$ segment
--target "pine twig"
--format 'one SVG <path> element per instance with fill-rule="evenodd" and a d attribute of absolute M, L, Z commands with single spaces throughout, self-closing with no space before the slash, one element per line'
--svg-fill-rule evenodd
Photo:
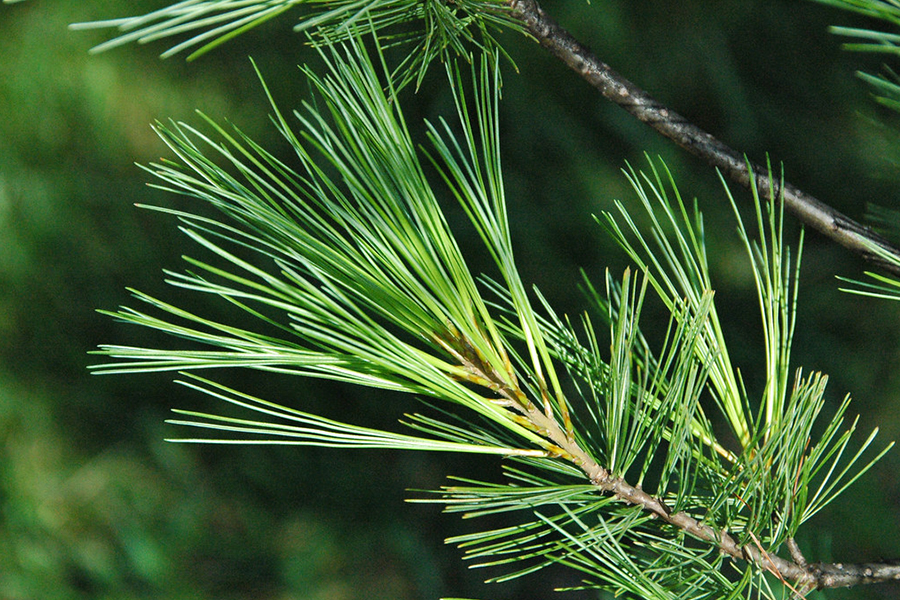
<path fill-rule="evenodd" d="M 660 499 L 630 484 L 622 478 L 612 476 L 608 470 L 598 463 L 574 441 L 569 439 L 555 420 L 549 419 L 536 409 L 531 409 L 529 416 L 537 427 L 546 433 L 547 437 L 562 450 L 562 456 L 566 456 L 584 472 L 599 491 L 612 495 L 626 503 L 639 506 L 656 517 L 684 531 L 693 537 L 714 544 L 723 553 L 733 558 L 748 561 L 771 573 L 786 583 L 793 582 L 793 587 L 803 590 L 833 588 L 900 580 L 900 563 L 895 562 L 850 564 L 840 563 L 819 563 L 807 564 L 792 538 L 787 542 L 793 561 L 767 552 L 759 546 L 751 544 L 741 546 L 728 531 L 715 529 L 683 511 L 675 513 Z"/>
<path fill-rule="evenodd" d="M 785 206 L 804 223 L 886 271 L 900 276 L 900 249 L 868 228 L 792 185 L 770 180 L 767 169 L 749 162 L 746 157 L 690 122 L 686 118 L 661 104 L 640 88 L 613 70 L 544 11 L 536 0 L 503 0 L 513 15 L 539 43 L 600 91 L 602 95 L 683 148 L 720 170 L 725 177 L 748 188 L 754 184 L 761 196 L 777 198 L 783 195 Z M 873 244 L 895 257 L 896 265 L 878 256 L 872 249 Z"/>
<path fill-rule="evenodd" d="M 468 362 L 463 362 L 462 368 L 477 376 L 480 381 L 489 383 L 489 389 L 504 398 L 517 398 L 514 411 L 521 415 L 522 421 L 546 440 L 545 449 L 558 458 L 569 461 L 580 469 L 599 492 L 613 496 L 627 504 L 639 506 L 656 518 L 682 530 L 694 538 L 713 544 L 722 553 L 735 559 L 747 561 L 772 574 L 783 582 L 799 597 L 803 597 L 803 591 L 850 586 L 900 580 L 900 562 L 847 564 L 841 563 L 808 563 L 793 538 L 788 538 L 786 544 L 792 559 L 787 559 L 768 552 L 760 545 L 757 537 L 750 531 L 754 544 L 741 545 L 727 530 L 718 530 L 683 511 L 673 512 L 663 500 L 627 482 L 624 478 L 614 476 L 608 469 L 597 462 L 559 422 L 554 414 L 542 411 L 536 403 L 527 401 L 525 392 L 498 375 Z"/>

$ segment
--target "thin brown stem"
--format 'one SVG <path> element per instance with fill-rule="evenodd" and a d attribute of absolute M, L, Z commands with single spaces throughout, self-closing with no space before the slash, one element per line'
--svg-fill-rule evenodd
<path fill-rule="evenodd" d="M 887 563 L 877 564 L 867 563 L 861 564 L 821 563 L 807 564 L 793 539 L 789 539 L 788 546 L 794 560 L 789 560 L 765 551 L 759 543 L 740 545 L 727 530 L 717 530 L 683 511 L 674 512 L 660 499 L 629 483 L 622 478 L 613 476 L 574 441 L 569 438 L 555 420 L 546 418 L 544 414 L 535 409 L 529 416 L 562 451 L 561 456 L 567 457 L 582 470 L 596 488 L 604 493 L 612 495 L 626 503 L 639 506 L 660 519 L 684 531 L 695 538 L 715 545 L 723 553 L 733 558 L 748 561 L 776 576 L 798 594 L 797 590 L 832 588 L 900 580 L 900 564 Z"/>
<path fill-rule="evenodd" d="M 726 529 L 719 530 L 684 511 L 674 512 L 659 498 L 615 475 L 599 463 L 579 443 L 568 426 L 561 425 L 552 407 L 548 410 L 528 399 L 527 395 L 518 385 L 513 373 L 506 377 L 488 366 L 488 361 L 471 350 L 475 347 L 461 336 L 449 340 L 435 339 L 459 361 L 461 367 L 471 375 L 469 381 L 485 387 L 501 397 L 510 411 L 510 418 L 544 438 L 543 445 L 549 456 L 569 461 L 580 469 L 599 492 L 611 495 L 627 504 L 639 506 L 648 513 L 698 539 L 714 545 L 722 553 L 736 559 L 748 561 L 776 576 L 798 596 L 802 596 L 800 590 L 840 587 L 894 580 L 900 580 L 900 564 L 808 564 L 794 540 L 789 538 L 786 544 L 793 560 L 786 559 L 766 551 L 752 531 L 748 533 L 755 544 L 740 544 Z M 455 347 L 465 348 L 461 353 Z"/>
<path fill-rule="evenodd" d="M 727 178 L 746 187 L 755 185 L 761 196 L 775 198 L 783 197 L 784 205 L 804 223 L 883 269 L 900 276 L 900 268 L 876 255 L 871 248 L 873 244 L 885 250 L 900 263 L 900 249 L 878 235 L 869 228 L 856 222 L 830 206 L 790 184 L 770 179 L 768 169 L 750 162 L 741 154 L 690 122 L 683 116 L 659 103 L 643 90 L 616 72 L 544 12 L 537 0 L 502 0 L 510 8 L 512 14 L 541 45 L 575 71 L 605 97 L 680 146 L 715 167 Z"/>

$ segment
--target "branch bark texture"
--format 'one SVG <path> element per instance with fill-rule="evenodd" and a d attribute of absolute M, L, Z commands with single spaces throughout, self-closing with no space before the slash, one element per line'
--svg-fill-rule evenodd
<path fill-rule="evenodd" d="M 804 223 L 883 269 L 900 276 L 900 268 L 877 256 L 870 247 L 875 244 L 895 257 L 900 263 L 900 249 L 871 230 L 817 199 L 788 183 L 770 182 L 767 169 L 747 161 L 746 157 L 652 98 L 649 94 L 616 72 L 543 11 L 537 0 L 504 0 L 514 16 L 540 44 L 581 76 L 605 97 L 680 146 L 720 170 L 725 177 L 748 188 L 754 183 L 762 196 L 777 198 L 783 194 L 784 205 Z"/>

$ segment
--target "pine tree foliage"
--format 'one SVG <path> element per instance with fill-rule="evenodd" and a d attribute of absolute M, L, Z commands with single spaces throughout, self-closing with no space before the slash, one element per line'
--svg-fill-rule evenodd
<path fill-rule="evenodd" d="M 755 228 L 748 228 L 734 211 L 755 278 L 766 345 L 766 387 L 748 391 L 728 354 L 727 335 L 719 321 L 698 205 L 685 202 L 665 164 L 649 159 L 647 171 L 626 170 L 643 213 L 640 219 L 623 203 L 597 219 L 635 263 L 620 278 L 607 273 L 600 286 L 586 278 L 589 309 L 573 323 L 520 278 L 513 251 L 502 174 L 498 119 L 500 86 L 497 54 L 471 59 L 471 69 L 447 68 L 458 114 L 428 125 L 428 147 L 415 147 L 388 66 L 353 37 L 322 50 L 328 74 L 302 71 L 319 97 L 288 117 L 272 101 L 273 122 L 296 155 L 287 163 L 235 130 L 203 117 L 203 129 L 183 123 L 156 126 L 175 158 L 147 167 L 161 187 L 216 208 L 219 217 L 164 208 L 206 258 L 187 257 L 188 270 L 166 274 L 179 293 L 200 293 L 237 309 L 237 322 L 216 321 L 134 290 L 142 308 L 122 307 L 113 317 L 169 334 L 180 343 L 163 349 L 104 345 L 99 352 L 112 360 L 95 368 L 100 373 L 175 371 L 181 384 L 239 408 L 238 416 L 181 411 L 174 421 L 208 433 L 191 441 L 471 452 L 504 456 L 502 481 L 462 480 L 415 498 L 473 518 L 510 512 L 518 524 L 474 531 L 452 538 L 478 566 L 491 566 L 498 582 L 556 565 L 577 570 L 585 586 L 634 598 L 727 598 L 751 594 L 774 599 L 806 591 L 770 577 L 774 562 L 801 525 L 844 491 L 888 450 L 869 451 L 876 433 L 854 442 L 856 421 L 847 419 L 847 399 L 833 415 L 823 415 L 826 376 L 794 369 L 790 362 L 799 263 L 784 241 L 783 216 L 778 201 L 755 194 Z M 422 413 L 401 417 L 411 433 L 376 430 L 303 412 L 289 399 L 263 400 L 198 373 L 223 368 L 242 368 L 328 379 L 414 395 L 428 401 Z M 440 207 L 450 198 L 460 203 L 496 268 L 488 277 L 473 275 Z M 664 335 L 642 334 L 640 323 L 644 302 L 661 302 L 671 317 Z"/>
<path fill-rule="evenodd" d="M 890 27 L 890 32 L 875 28 L 845 27 L 836 26 L 831 28 L 832 33 L 851 39 L 843 45 L 846 50 L 897 57 L 900 53 L 900 5 L 891 0 L 815 0 L 821 3 L 864 15 L 887 23 Z M 881 74 L 859 72 L 858 76 L 870 85 L 877 102 L 895 111 L 900 110 L 900 77 L 890 66 L 885 65 Z"/>
<path fill-rule="evenodd" d="M 889 300 L 900 300 L 900 278 L 890 275 L 869 271 L 865 271 L 866 276 L 870 279 L 864 281 L 843 277 L 838 278 L 853 285 L 843 290 L 845 291 L 864 296 Z M 879 228 L 886 236 L 895 237 L 900 229 L 900 214 L 895 210 L 874 205 L 869 207 L 869 220 Z M 886 252 L 876 244 L 871 244 L 871 252 L 889 264 L 898 265 L 898 259 Z"/>
<path fill-rule="evenodd" d="M 818 0 L 816 1 L 883 21 L 892 31 L 870 28 L 832 27 L 831 32 L 853 39 L 842 46 L 847 50 L 896 57 L 900 55 L 900 5 L 890 0 Z M 870 85 L 875 99 L 878 103 L 894 111 L 900 111 L 900 77 L 890 65 L 885 64 L 880 75 L 858 71 L 858 76 Z M 870 280 L 865 282 L 841 278 L 854 285 L 844 291 L 871 297 L 893 300 L 900 300 L 900 279 L 894 276 L 871 272 L 865 272 Z M 869 209 L 869 221 L 890 238 L 896 238 L 900 227 L 900 219 L 896 211 L 872 205 Z M 888 265 L 900 266 L 897 257 L 886 251 L 877 244 L 870 244 L 870 251 Z"/>
<path fill-rule="evenodd" d="M 400 44 L 408 48 L 408 58 L 393 71 L 397 84 L 401 86 L 414 80 L 419 83 L 433 60 L 466 55 L 466 44 L 471 44 L 484 50 L 499 51 L 492 32 L 505 28 L 520 30 L 521 26 L 508 16 L 508 10 L 495 0 L 461 0 L 450 3 L 439 0 L 244 0 L 186 0 L 143 15 L 74 24 L 72 29 L 118 29 L 119 35 L 93 48 L 91 52 L 100 52 L 132 42 L 145 43 L 171 38 L 181 39 L 161 55 L 167 57 L 189 50 L 188 60 L 193 60 L 235 37 L 286 13 L 302 9 L 302 17 L 294 28 L 296 32 L 306 34 L 314 45 L 327 45 L 353 37 L 361 31 L 376 30 L 383 45 Z"/>
<path fill-rule="evenodd" d="M 190 59 L 292 10 L 305 10 L 297 28 L 320 50 L 327 72 L 301 71 L 318 96 L 288 116 L 269 97 L 275 125 L 295 156 L 281 159 L 240 132 L 200 115 L 203 125 L 157 124 L 156 131 L 176 158 L 147 166 L 160 188 L 195 199 L 217 213 L 147 207 L 175 218 L 203 258 L 186 257 L 187 270 L 165 272 L 179 294 L 201 294 L 234 309 L 235 321 L 212 319 L 133 289 L 138 305 L 106 314 L 168 334 L 179 343 L 161 349 L 103 345 L 98 373 L 176 372 L 179 383 L 233 407 L 227 415 L 180 410 L 171 422 L 202 433 L 179 441 L 478 453 L 505 458 L 497 482 L 457 478 L 440 490 L 422 491 L 411 501 L 435 503 L 485 526 L 450 539 L 477 566 L 491 568 L 497 583 L 553 566 L 574 569 L 588 587 L 631 598 L 799 598 L 845 567 L 806 564 L 793 541 L 798 529 L 867 471 L 890 447 L 872 448 L 877 431 L 859 439 L 845 399 L 832 415 L 823 414 L 827 376 L 791 365 L 802 238 L 793 253 L 784 239 L 784 198 L 752 188 L 755 212 L 748 228 L 723 180 L 755 281 L 765 347 L 764 389 L 748 389 L 729 353 L 728 336 L 719 318 L 698 203 L 685 201 L 664 162 L 648 159 L 646 169 L 626 168 L 639 210 L 622 201 L 596 219 L 634 264 L 620 276 L 584 277 L 588 309 L 572 322 L 522 279 L 516 266 L 503 182 L 498 121 L 500 86 L 497 28 L 526 29 L 510 12 L 515 2 L 425 0 L 186 0 L 144 15 L 75 25 L 79 28 L 117 28 L 120 34 L 95 52 L 134 41 L 179 40 L 163 56 L 191 50 Z M 304 412 L 291 399 L 267 400 L 216 382 L 215 371 L 226 367 L 319 378 L 414 395 L 423 400 L 423 412 L 400 416 L 405 432 L 380 430 Z M 401 109 L 403 87 L 421 78 L 435 58 L 445 63 L 456 106 L 455 118 L 427 124 L 427 147 L 416 146 Z M 473 274 L 441 208 L 450 198 L 459 202 L 495 267 L 488 275 Z M 884 0 L 817 0 L 898 24 L 897 3 Z M 895 54 L 897 35 L 866 30 L 834 29 L 859 41 L 848 48 Z M 647 302 L 660 303 L 670 316 L 665 332 L 642 332 L 641 315 Z M 896 75 L 867 76 L 886 106 L 900 107 Z M 876 274 L 876 283 L 857 284 L 857 293 L 899 298 L 900 281 Z M 380 49 L 410 43 L 407 59 L 391 68 Z M 503 513 L 516 524 L 498 528 L 484 518 Z M 764 189 L 785 191 L 770 167 Z M 873 242 L 870 252 L 894 263 L 896 256 Z M 360 33 L 374 34 L 374 53 L 366 52 Z"/>

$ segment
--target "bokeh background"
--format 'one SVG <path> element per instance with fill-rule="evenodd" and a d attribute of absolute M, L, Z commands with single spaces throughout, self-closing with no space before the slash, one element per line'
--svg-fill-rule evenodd
<path fill-rule="evenodd" d="M 435 489 L 451 474 L 496 478 L 500 465 L 489 459 L 267 447 L 195 446 L 163 442 L 182 433 L 164 422 L 173 407 L 214 410 L 210 400 L 173 385 L 165 375 L 91 377 L 89 352 L 101 343 L 152 344 L 164 341 L 95 313 L 130 302 L 126 285 L 174 299 L 161 270 L 180 267 L 180 255 L 193 250 L 169 218 L 133 207 L 135 202 L 190 207 L 192 203 L 145 186 L 148 176 L 137 167 L 167 154 L 149 123 L 170 118 L 198 123 L 194 109 L 238 125 L 264 146 L 280 146 L 248 57 L 253 56 L 283 108 L 297 107 L 309 94 L 296 65 L 316 59 L 291 30 L 291 13 L 188 65 L 181 57 L 159 60 L 165 42 L 88 55 L 89 48 L 109 37 L 105 31 L 70 32 L 67 24 L 142 13 L 168 4 L 159 0 L 55 2 L 32 0 L 0 10 L 0 600 L 168 598 L 265 600 L 430 599 L 445 596 L 526 600 L 551 597 L 553 587 L 578 583 L 569 572 L 552 569 L 506 584 L 485 586 L 482 579 L 500 572 L 469 569 L 442 539 L 479 526 L 439 512 L 439 506 L 404 503 L 414 489 Z M 865 19 L 799 0 L 598 0 L 591 3 L 548 0 L 545 7 L 604 59 L 654 95 L 756 160 L 783 161 L 788 180 L 857 218 L 869 202 L 900 206 L 900 118 L 874 105 L 854 70 L 880 68 L 876 58 L 843 53 L 828 25 L 873 26 Z M 561 311 L 577 314 L 583 303 L 575 288 L 582 267 L 596 278 L 626 265 L 591 217 L 617 200 L 635 201 L 620 170 L 627 161 L 641 167 L 644 152 L 665 157 L 686 196 L 697 196 L 706 215 L 717 288 L 733 355 L 751 389 L 760 390 L 761 335 L 752 282 L 717 175 L 611 105 L 535 44 L 507 33 L 503 38 L 520 71 L 506 71 L 503 104 L 504 164 L 519 258 L 524 272 Z M 900 305 L 844 295 L 834 275 L 861 277 L 862 262 L 812 232 L 806 239 L 794 364 L 830 374 L 830 406 L 850 392 L 862 437 L 878 426 L 880 445 L 900 437 Z M 900 558 L 900 453 L 894 452 L 804 530 L 800 542 L 811 559 L 854 561 Z M 279 402 L 364 424 L 391 427 L 398 415 L 418 407 L 415 400 L 314 382 L 240 373 L 242 389 Z M 438 73 L 404 103 L 412 121 L 447 113 L 449 103 Z M 900 585 L 827 592 L 828 598 L 900 598 Z M 474 235 L 459 231 L 473 264 L 489 268 Z M 578 591 L 569 598 L 596 598 L 596 594 Z"/>

